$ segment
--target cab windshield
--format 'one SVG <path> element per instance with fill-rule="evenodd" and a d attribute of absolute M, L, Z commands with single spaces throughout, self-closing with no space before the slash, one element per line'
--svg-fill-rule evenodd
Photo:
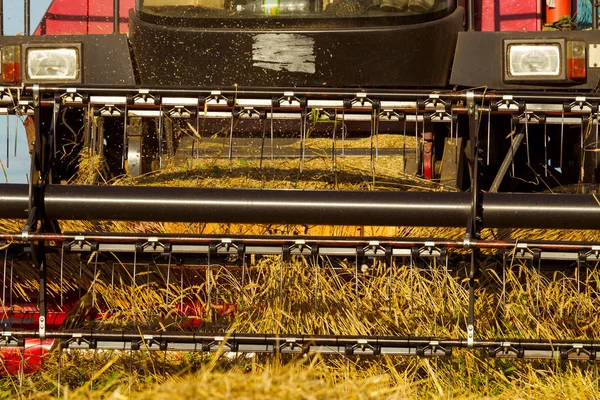
<path fill-rule="evenodd" d="M 159 17 L 188 18 L 255 18 L 274 19 L 297 18 L 341 18 L 411 16 L 418 17 L 420 21 L 424 15 L 440 16 L 452 11 L 455 7 L 455 0 L 140 0 L 138 7 L 142 13 Z"/>

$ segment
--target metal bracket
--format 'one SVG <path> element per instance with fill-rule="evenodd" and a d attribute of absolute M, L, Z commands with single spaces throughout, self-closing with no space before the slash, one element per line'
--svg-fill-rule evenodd
<path fill-rule="evenodd" d="M 380 121 L 396 121 L 398 122 L 403 121 L 406 119 L 406 115 L 404 113 L 400 113 L 395 110 L 384 109 L 379 113 L 379 117 Z"/>
<path fill-rule="evenodd" d="M 416 352 L 418 357 L 428 357 L 439 356 L 452 357 L 452 347 L 445 347 L 440 345 L 439 341 L 433 340 L 428 345 L 424 346 L 418 346 Z"/>
<path fill-rule="evenodd" d="M 226 349 L 231 352 L 237 352 L 238 346 L 236 342 L 228 340 L 223 337 L 215 337 L 213 341 L 203 341 L 201 348 L 203 352 L 211 352 L 222 348 Z"/>
<path fill-rule="evenodd" d="M 439 104 L 444 105 L 443 106 L 445 110 L 441 111 L 446 111 L 450 104 L 445 101 L 446 100 L 441 99 L 439 94 L 435 93 L 431 93 L 427 99 L 423 100 L 418 100 L 417 103 L 417 108 L 421 110 L 424 110 L 428 105 L 432 105 L 433 107 L 437 108 Z"/>
<path fill-rule="evenodd" d="M 136 253 L 143 253 L 148 249 L 152 252 L 159 252 L 162 254 L 167 254 L 171 252 L 171 243 L 162 243 L 158 237 L 149 237 L 146 242 L 142 243 L 136 243 L 135 248 Z"/>
<path fill-rule="evenodd" d="M 234 115 L 238 118 L 245 119 L 262 119 L 266 118 L 266 112 L 264 111 L 259 111 L 257 110 L 253 107 L 244 107 Z"/>
<path fill-rule="evenodd" d="M 203 98 L 199 98 L 199 106 L 215 105 L 222 106 L 222 105 L 233 106 L 234 100 L 230 99 L 223 95 L 221 91 L 215 90 L 216 91 L 211 91 L 210 95 Z"/>
<path fill-rule="evenodd" d="M 310 345 L 305 346 L 305 347 L 298 344 L 296 340 L 297 339 L 287 339 L 282 343 L 278 345 L 280 346 L 274 346 L 273 350 L 277 353 L 281 353 L 284 349 L 289 348 L 291 352 L 296 352 L 303 354 L 308 353 L 310 349 Z M 296 349 L 299 349 L 299 351 L 296 351 Z"/>
<path fill-rule="evenodd" d="M 496 358 L 498 355 L 505 356 L 505 357 L 512 354 L 517 358 L 524 358 L 524 349 L 520 347 L 514 347 L 511 342 L 503 342 L 500 347 L 494 348 L 488 348 L 488 357 L 492 358 Z"/>
<path fill-rule="evenodd" d="M 63 242 L 63 249 L 68 251 L 72 251 L 76 247 L 78 247 L 80 251 L 86 251 L 93 252 L 98 251 L 99 247 L 99 242 L 90 242 L 83 236 L 77 236 L 70 242 Z"/>
<path fill-rule="evenodd" d="M 71 103 L 87 103 L 89 99 L 89 96 L 86 96 L 79 93 L 76 88 L 67 88 L 65 93 L 58 96 L 59 102 L 64 104 Z"/>
<path fill-rule="evenodd" d="M 580 96 L 582 97 L 576 97 L 574 101 L 570 103 L 565 103 L 563 107 L 565 112 L 572 112 L 574 108 L 579 108 L 579 111 L 583 111 L 584 107 L 588 107 L 591 113 L 598 113 L 598 103 L 593 104 L 588 101 L 586 97 Z"/>
<path fill-rule="evenodd" d="M 504 95 L 502 99 L 496 102 L 492 102 L 490 105 L 491 110 L 494 111 L 504 110 L 508 111 L 515 110 L 521 112 L 525 110 L 525 104 L 521 102 L 517 102 L 512 95 Z"/>
<path fill-rule="evenodd" d="M 98 109 L 95 109 L 94 114 L 94 115 L 98 116 L 107 117 L 119 117 L 123 115 L 123 111 L 119 108 L 116 106 L 112 104 L 108 104 Z"/>
<path fill-rule="evenodd" d="M 160 96 L 155 96 L 151 94 L 149 90 L 145 89 L 140 89 L 138 93 L 134 95 L 127 98 L 127 103 L 130 105 L 137 104 L 156 105 L 160 104 Z"/>
<path fill-rule="evenodd" d="M 365 340 L 360 340 L 355 344 L 346 344 L 344 354 L 348 356 L 354 355 L 357 349 L 363 353 L 370 349 L 373 355 L 377 355 L 381 354 L 381 348 L 378 344 L 373 345 L 369 343 Z"/>
<path fill-rule="evenodd" d="M 371 241 L 368 245 L 363 247 L 361 253 L 363 257 L 389 257 L 392 255 L 392 251 L 391 247 L 387 246 L 383 246 L 377 241 Z"/>
<path fill-rule="evenodd" d="M 355 98 L 349 99 L 344 99 L 343 104 L 344 104 L 344 108 L 349 109 L 356 107 L 365 108 L 363 107 L 369 106 L 375 110 L 379 110 L 381 106 L 379 100 L 373 100 L 368 97 L 367 93 L 357 93 Z"/>
<path fill-rule="evenodd" d="M 191 111 L 189 110 L 184 106 L 174 106 L 174 107 L 167 111 L 166 113 L 169 117 L 174 118 L 190 118 L 191 116 Z"/>
<path fill-rule="evenodd" d="M 571 354 L 575 354 L 577 357 L 581 357 L 582 354 L 586 355 L 589 361 L 595 361 L 597 357 L 597 352 L 595 351 L 586 349 L 583 344 L 573 344 L 572 348 L 564 349 L 560 349 L 560 359 L 567 360 Z"/>
<path fill-rule="evenodd" d="M 20 336 L 19 337 L 15 337 L 12 332 L 2 332 L 0 336 L 0 347 L 21 347 L 25 346 L 25 338 Z"/>
<path fill-rule="evenodd" d="M 311 114 L 314 122 L 323 121 L 333 121 L 335 117 L 335 113 L 319 108 L 314 108 L 311 110 Z"/>

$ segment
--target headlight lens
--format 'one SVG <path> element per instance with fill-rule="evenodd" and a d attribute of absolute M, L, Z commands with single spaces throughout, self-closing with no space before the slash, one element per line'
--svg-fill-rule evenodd
<path fill-rule="evenodd" d="M 79 56 L 79 49 L 75 48 L 28 48 L 26 52 L 26 71 L 28 80 L 43 80 L 60 81 L 79 80 L 80 69 Z"/>
<path fill-rule="evenodd" d="M 514 77 L 560 77 L 561 73 L 561 46 L 558 44 L 542 44 L 538 45 L 532 44 L 509 44 L 507 57 L 508 61 L 508 75 Z"/>

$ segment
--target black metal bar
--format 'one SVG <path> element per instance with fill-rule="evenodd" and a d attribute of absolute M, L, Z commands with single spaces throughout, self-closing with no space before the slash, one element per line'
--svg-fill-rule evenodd
<path fill-rule="evenodd" d="M 113 11 L 113 32 L 116 33 L 120 33 L 120 0 L 114 0 Z"/>
<path fill-rule="evenodd" d="M 479 270 L 479 248 L 470 246 L 472 240 L 479 240 L 481 235 L 481 229 L 483 222 L 482 194 L 480 188 L 480 169 L 482 161 L 481 156 L 481 150 L 479 146 L 479 139 L 480 117 L 478 106 L 475 102 L 474 97 L 474 93 L 469 91 L 467 96 L 468 100 L 467 102 L 469 118 L 469 133 L 471 148 L 471 211 L 466 228 L 466 233 L 465 242 L 471 247 L 471 258 L 469 276 L 469 296 L 467 326 L 467 339 L 469 348 L 473 345 L 475 334 L 475 291 Z"/>
<path fill-rule="evenodd" d="M 417 99 L 429 98 L 432 92 L 405 89 L 401 90 L 389 89 L 357 90 L 353 91 L 343 88 L 311 88 L 233 87 L 223 87 L 218 89 L 223 96 L 229 96 L 267 98 L 282 96 L 286 92 L 293 92 L 296 97 L 305 97 L 309 100 L 316 99 L 342 100 L 345 98 L 355 96 L 358 92 L 367 93 L 369 97 L 381 100 L 415 101 Z M 501 101 L 505 95 L 510 95 L 515 101 L 522 102 L 554 103 L 575 102 L 577 97 L 586 97 L 587 102 L 592 103 L 600 102 L 600 95 L 592 92 L 563 93 L 555 92 L 475 92 L 474 97 L 475 101 L 481 103 L 482 100 L 491 101 Z M 165 96 L 209 96 L 215 87 L 181 86 L 157 86 L 149 85 L 142 87 L 152 94 L 159 94 Z M 100 84 L 87 84 L 76 87 L 80 94 L 109 95 L 120 95 L 135 94 L 139 92 L 140 87 L 129 87 Z M 440 91 L 435 93 L 443 100 L 466 100 L 466 95 L 464 91 Z M 72 86 L 50 85 L 40 85 L 40 93 L 51 95 L 53 100 L 55 92 L 65 92 Z M 31 84 L 30 85 L 7 87 L 21 90 L 23 100 L 34 90 Z"/>
<path fill-rule="evenodd" d="M 4 34 L 4 15 L 3 11 L 4 7 L 4 0 L 0 0 L 0 36 L 3 36 Z"/>
<path fill-rule="evenodd" d="M 24 34 L 25 36 L 29 36 L 31 34 L 30 30 L 31 16 L 31 7 L 30 0 L 24 0 Z"/>
<path fill-rule="evenodd" d="M 598 28 L 598 6 L 599 8 L 598 0 L 591 0 L 592 4 L 592 26 L 594 30 L 597 30 Z"/>
<path fill-rule="evenodd" d="M 474 30 L 475 22 L 474 1 L 475 0 L 467 0 L 467 27 L 468 31 L 472 31 Z"/>
<path fill-rule="evenodd" d="M 346 225 L 465 227 L 471 210 L 471 193 L 417 192 L 305 191 L 291 190 L 221 189 L 161 187 L 79 186 L 71 185 L 47 185 L 41 194 L 47 218 L 54 220 L 131 220 L 174 222 L 178 221 L 199 222 L 319 224 Z M 600 208 L 594 194 L 552 194 L 488 193 L 482 195 L 483 223 L 486 228 L 594 229 L 600 226 Z M 1 184 L 0 189 L 0 218 L 27 218 L 28 200 L 28 186 L 21 184 Z"/>
<path fill-rule="evenodd" d="M 451 356 L 453 349 L 472 347 L 485 350 L 484 355 L 494 358 L 499 357 L 530 359 L 570 359 L 582 361 L 595 361 L 600 351 L 600 347 L 596 341 L 586 340 L 524 339 L 500 338 L 474 341 L 471 346 L 466 340 L 454 338 L 382 336 L 345 336 L 290 334 L 286 335 L 237 333 L 227 334 L 191 332 L 91 331 L 48 331 L 45 338 L 61 339 L 61 347 L 85 350 L 104 349 L 172 351 L 194 351 L 213 352 L 225 349 L 241 353 L 247 352 L 272 353 L 314 353 L 377 356 L 383 354 L 420 357 Z M 20 347 L 27 346 L 27 340 L 36 340 L 40 337 L 38 331 L 13 331 L 0 335 L 0 344 L 4 347 Z"/>

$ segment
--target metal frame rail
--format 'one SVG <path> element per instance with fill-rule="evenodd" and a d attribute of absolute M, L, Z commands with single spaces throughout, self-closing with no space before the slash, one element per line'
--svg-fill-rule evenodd
<path fill-rule="evenodd" d="M 491 358 L 534 359 L 548 359 L 596 361 L 600 348 L 600 343 L 591 341 L 544 341 L 517 339 L 498 339 L 466 341 L 462 339 L 441 339 L 430 337 L 333 336 L 234 334 L 229 335 L 186 332 L 141 333 L 136 331 L 107 332 L 96 331 L 59 331 L 46 333 L 47 338 L 60 339 L 60 349 L 97 350 L 118 350 L 125 351 L 136 350 L 159 351 L 218 352 L 288 354 L 302 354 L 315 353 L 352 356 L 373 356 L 384 355 L 434 357 L 452 357 L 454 349 L 473 348 L 482 350 L 484 355 Z M 38 331 L 23 331 L 21 332 L 1 332 L 0 337 L 0 347 L 25 347 L 25 339 L 38 336 Z"/>
<path fill-rule="evenodd" d="M 510 114 L 516 123 L 547 123 L 550 118 L 557 118 L 563 123 L 597 120 L 600 95 L 540 93 L 510 94 L 468 91 L 430 93 L 415 91 L 395 91 L 351 92 L 346 89 L 313 89 L 301 90 L 238 88 L 216 90 L 207 88 L 145 88 L 69 87 L 32 85 L 23 87 L 1 88 L 0 93 L 0 112 L 32 115 L 35 123 L 35 142 L 28 189 L 7 184 L 0 187 L 9 196 L 0 196 L 1 210 L 12 210 L 14 217 L 23 217 L 24 206 L 27 211 L 27 222 L 21 234 L 1 234 L 0 239 L 12 246 L 15 240 L 27 244 L 39 274 L 39 325 L 37 330 L 4 336 L 45 338 L 69 333 L 46 332 L 46 314 L 47 278 L 46 253 L 56 249 L 50 241 L 57 240 L 69 251 L 93 249 L 103 251 L 123 249 L 135 251 L 152 249 L 168 253 L 184 245 L 183 252 L 236 252 L 252 250 L 252 240 L 256 251 L 269 251 L 264 246 L 277 247 L 276 253 L 300 255 L 333 252 L 334 247 L 361 257 L 395 254 L 393 246 L 404 249 L 424 249 L 423 253 L 440 254 L 447 248 L 461 248 L 470 253 L 468 333 L 465 340 L 441 342 L 445 346 L 494 349 L 493 354 L 520 354 L 540 346 L 546 351 L 554 348 L 552 342 L 520 342 L 482 341 L 476 329 L 475 292 L 479 270 L 479 252 L 483 249 L 507 249 L 538 260 L 542 257 L 582 261 L 597 261 L 600 248 L 597 243 L 513 243 L 481 240 L 481 228 L 494 225 L 489 214 L 495 199 L 500 199 L 496 212 L 502 215 L 513 214 L 508 225 L 516 224 L 531 208 L 526 201 L 511 209 L 506 196 L 528 196 L 505 194 L 495 196 L 482 194 L 478 181 L 479 171 L 484 161 L 480 141 L 481 116 L 485 113 Z M 290 239 L 266 237 L 254 238 L 150 237 L 92 234 L 70 236 L 61 234 L 53 217 L 68 218 L 63 206 L 53 209 L 53 201 L 61 198 L 52 183 L 53 152 L 55 136 L 53 130 L 42 131 L 41 107 L 53 107 L 55 118 L 61 107 L 78 107 L 87 106 L 98 116 L 110 118 L 147 112 L 150 117 L 195 117 L 272 118 L 290 113 L 302 115 L 329 110 L 338 111 L 332 115 L 353 115 L 359 119 L 386 118 L 402 123 L 412 114 L 415 122 L 426 121 L 455 124 L 456 115 L 464 115 L 468 120 L 467 134 L 470 139 L 471 168 L 474 172 L 470 194 L 427 194 L 442 201 L 433 210 L 455 216 L 450 226 L 465 226 L 466 234 L 462 241 L 383 241 L 359 239 L 314 238 Z M 596 228 L 598 219 L 597 202 L 593 196 L 567 197 L 576 206 L 570 208 L 561 197 L 532 195 L 538 205 L 547 205 L 536 215 L 530 213 L 525 226 L 550 213 L 562 212 L 573 228 L 584 228 L 586 219 Z M 299 204 L 305 211 L 320 207 L 323 216 L 336 214 L 327 201 L 318 198 L 318 192 L 307 192 L 308 200 Z M 406 206 L 393 211 L 398 215 L 405 213 L 404 225 L 440 225 L 440 221 L 418 221 L 425 213 L 406 214 Z M 597 352 L 583 342 L 564 345 L 568 354 L 585 354 L 591 360 Z M 112 193 L 103 198 L 81 196 L 81 204 L 110 203 L 120 189 L 111 187 Z M 297 221 L 307 218 L 307 213 L 289 210 L 275 218 Z M 405 194 L 374 194 L 389 202 L 381 207 L 389 217 L 389 206 Z M 327 338 L 318 348 L 337 345 L 337 352 L 346 351 L 347 343 L 340 347 L 338 339 Z M 97 214 L 87 214 L 92 218 L 107 218 L 112 204 Z M 268 344 L 282 341 L 272 336 L 259 344 L 269 349 Z M 19 103 L 14 104 L 9 92 L 20 90 Z M 417 339 L 418 347 L 434 346 L 430 340 Z M 407 343 L 400 339 L 389 347 L 406 347 Z M 256 198 L 244 203 L 251 206 L 261 203 Z M 415 198 L 405 203 L 415 206 L 414 200 L 424 194 L 414 194 Z M 219 195 L 233 195 L 236 191 L 222 191 Z M 73 194 L 75 189 L 63 186 L 64 191 Z M 105 339 L 120 336 L 103 333 Z M 590 218 L 581 218 L 581 212 L 589 213 Z M 565 114 L 576 121 L 565 122 Z M 352 348 L 363 348 L 356 340 Z M 52 214 L 61 207 L 64 214 Z M 356 209 L 352 217 L 360 218 Z M 450 202 L 460 200 L 458 207 Z M 267 200 L 263 206 L 272 206 Z M 127 211 L 121 218 L 130 216 Z M 69 201 L 68 194 L 62 201 Z M 190 249 L 189 244 L 199 245 Z M 282 208 L 281 200 L 276 207 Z M 123 343 L 122 335 L 117 341 Z"/>

